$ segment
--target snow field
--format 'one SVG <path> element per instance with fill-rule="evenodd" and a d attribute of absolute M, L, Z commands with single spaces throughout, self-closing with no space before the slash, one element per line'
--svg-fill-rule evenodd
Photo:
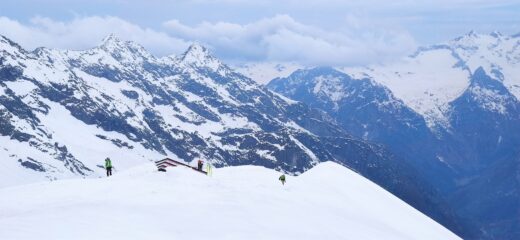
<path fill-rule="evenodd" d="M 262 167 L 246 166 L 215 169 L 211 178 L 186 168 L 169 168 L 167 173 L 157 172 L 153 164 L 146 164 L 118 173 L 110 178 L 63 180 L 0 189 L 0 239 L 319 239 L 460 239 L 443 227 L 363 177 L 335 163 L 325 162 L 297 177 L 287 176 L 287 184 L 283 187 L 278 180 L 280 173 Z"/>

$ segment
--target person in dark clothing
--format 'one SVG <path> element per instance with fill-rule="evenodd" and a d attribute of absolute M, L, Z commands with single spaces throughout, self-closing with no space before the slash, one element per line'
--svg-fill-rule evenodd
<path fill-rule="evenodd" d="M 199 159 L 198 162 L 198 170 L 201 171 L 202 171 L 203 163 L 203 161 Z"/>
<path fill-rule="evenodd" d="M 105 161 L 105 165 L 107 177 L 112 175 L 112 164 L 110 158 L 106 158 Z"/>
<path fill-rule="evenodd" d="M 282 183 L 282 185 L 284 185 L 286 180 L 286 178 L 284 174 L 282 174 L 279 178 L 279 179 Z"/>

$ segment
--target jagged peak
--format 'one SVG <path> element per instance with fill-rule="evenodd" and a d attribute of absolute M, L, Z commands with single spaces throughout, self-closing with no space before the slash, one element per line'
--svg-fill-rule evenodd
<path fill-rule="evenodd" d="M 25 49 L 20 46 L 20 45 L 9 38 L 5 36 L 0 34 L 0 49 L 4 48 L 7 46 L 11 47 L 12 48 L 17 49 L 17 51 L 22 52 L 27 52 Z M 5 44 L 5 46 L 1 46 L 4 44 Z"/>
<path fill-rule="evenodd" d="M 479 67 L 474 71 L 473 76 L 487 76 L 486 72 L 482 66 Z"/>
<path fill-rule="evenodd" d="M 206 47 L 199 43 L 192 43 L 188 48 L 180 57 L 181 62 L 189 64 L 196 67 L 206 67 L 215 70 L 219 69 L 223 65 L 217 58 L 212 55 L 210 51 Z"/>
<path fill-rule="evenodd" d="M 465 34 L 462 35 L 453 39 L 452 41 L 458 42 L 462 40 L 470 39 L 474 39 L 479 37 L 479 35 L 476 31 L 472 30 L 471 30 Z"/>
<path fill-rule="evenodd" d="M 191 58 L 200 59 L 213 58 L 213 55 L 212 57 L 211 53 L 206 47 L 199 43 L 192 43 L 188 48 L 182 55 L 182 59 L 185 60 L 190 60 Z"/>
<path fill-rule="evenodd" d="M 477 37 L 478 35 L 478 33 L 474 30 L 470 30 L 469 32 L 465 34 L 465 36 L 470 37 Z"/>
<path fill-rule="evenodd" d="M 476 48 L 487 46 L 491 44 L 496 44 L 501 41 L 509 39 L 500 32 L 498 31 L 494 31 L 488 34 L 479 34 L 472 30 L 465 34 L 450 41 L 449 44 L 451 47 Z"/>
<path fill-rule="evenodd" d="M 8 38 L 1 34 L 0 35 L 0 39 L 1 41 L 5 41 L 10 40 Z"/>
<path fill-rule="evenodd" d="M 502 114 L 506 114 L 512 111 L 510 109 L 516 109 L 518 102 L 515 97 L 502 82 L 493 78 L 493 77 L 487 74 L 483 67 L 478 67 L 471 76 L 471 81 L 470 85 L 462 96 L 461 100 L 455 100 L 466 102 L 468 101 L 477 103 L 480 108 L 486 111 L 496 112 Z"/>
<path fill-rule="evenodd" d="M 20 46 L 17 44 L 13 41 L 7 37 L 3 35 L 0 34 L 0 42 L 10 44 L 8 45 L 16 46 Z"/>
<path fill-rule="evenodd" d="M 103 38 L 102 42 L 97 48 L 107 52 L 111 54 L 117 58 L 122 58 L 122 52 L 127 52 L 127 57 L 130 55 L 137 55 L 138 57 L 149 58 L 153 56 L 143 47 L 137 43 L 132 41 L 126 41 L 122 40 L 113 33 Z"/>
<path fill-rule="evenodd" d="M 143 47 L 136 43 L 132 41 L 126 41 L 122 40 L 114 34 L 112 33 L 103 38 L 99 47 L 104 49 L 111 50 L 119 48 L 138 48 L 136 49 L 143 48 Z"/>
<path fill-rule="evenodd" d="M 492 76 L 488 74 L 482 66 L 479 66 L 473 73 L 471 77 L 471 86 L 475 87 L 476 86 L 483 87 L 491 89 L 501 89 L 505 88 L 502 83 L 498 80 L 494 79 Z"/>
<path fill-rule="evenodd" d="M 473 30 L 471 30 L 471 31 L 465 34 L 454 39 L 452 39 L 456 42 L 463 41 L 472 40 L 484 37 L 488 37 L 490 36 L 494 38 L 501 38 L 505 36 L 499 31 L 495 31 L 491 32 L 488 34 L 480 34 Z"/>
<path fill-rule="evenodd" d="M 102 45 L 118 44 L 122 43 L 122 42 L 113 32 L 102 39 Z"/>

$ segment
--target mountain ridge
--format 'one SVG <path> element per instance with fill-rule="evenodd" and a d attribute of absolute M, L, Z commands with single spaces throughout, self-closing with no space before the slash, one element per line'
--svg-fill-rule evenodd
<path fill-rule="evenodd" d="M 520 79 L 516 73 L 520 60 L 520 42 L 512 37 L 499 34 L 482 35 L 472 32 L 444 44 L 421 48 L 401 62 L 386 66 L 372 66 L 365 68 L 337 68 L 321 73 L 319 68 L 296 71 L 289 77 L 274 79 L 266 86 L 290 98 L 301 101 L 325 111 L 335 118 L 339 125 L 356 136 L 382 144 L 420 171 L 432 185 L 450 199 L 449 204 L 464 218 L 478 222 L 475 226 L 483 232 L 467 238 L 502 239 L 516 239 L 519 232 L 512 230 L 520 220 L 515 217 L 516 209 L 520 209 L 516 178 L 513 170 L 505 170 L 504 165 L 516 169 L 520 153 L 514 149 L 520 148 L 520 122 L 518 86 Z M 395 105 L 388 105 L 384 99 L 393 99 L 402 103 L 402 107 L 409 111 L 399 111 Z M 319 91 L 326 81 L 328 85 L 326 96 Z M 501 213 L 493 213 L 493 208 L 502 209 Z M 505 210 L 501 204 L 509 205 L 510 211 Z M 300 74 L 315 71 L 319 74 Z M 394 106 L 385 110 L 382 106 Z M 377 90 L 382 86 L 386 91 Z"/>
<path fill-rule="evenodd" d="M 81 51 L 47 49 L 31 52 L 14 48 L 0 51 L 0 76 L 8 76 L 0 80 L 0 89 L 11 94 L 3 96 L 0 109 L 7 128 L 0 139 L 5 146 L 0 153 L 6 160 L 6 170 L 16 175 L 2 183 L 8 185 L 37 180 L 101 176 L 104 170 L 98 164 L 107 157 L 111 157 L 118 168 L 125 169 L 140 163 L 160 159 L 167 156 L 190 163 L 202 158 L 218 166 L 259 165 L 297 175 L 323 161 L 334 161 L 350 167 L 456 232 L 463 228 L 452 210 L 446 207 L 438 193 L 410 166 L 383 146 L 357 139 L 341 128 L 323 111 L 311 108 L 303 103 L 293 101 L 272 92 L 224 64 L 197 45 L 193 45 L 184 55 L 159 58 L 135 50 L 131 43 L 121 41 L 112 36 L 103 43 L 110 46 L 108 50 L 97 47 Z"/>

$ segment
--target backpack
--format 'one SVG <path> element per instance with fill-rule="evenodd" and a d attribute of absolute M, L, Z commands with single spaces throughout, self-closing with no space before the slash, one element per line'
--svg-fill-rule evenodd
<path fill-rule="evenodd" d="M 105 158 L 105 167 L 107 168 L 111 167 L 110 168 L 112 167 L 111 161 L 108 157 L 106 160 Z"/>

